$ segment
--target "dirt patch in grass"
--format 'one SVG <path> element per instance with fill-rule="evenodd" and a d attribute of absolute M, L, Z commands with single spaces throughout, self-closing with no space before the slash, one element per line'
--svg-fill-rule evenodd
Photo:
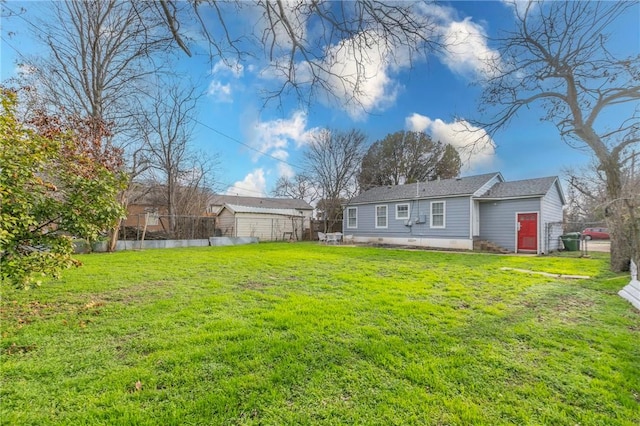
<path fill-rule="evenodd" d="M 23 354 L 30 352 L 36 349 L 36 345 L 19 345 L 14 342 L 9 346 L 8 347 L 3 349 L 3 351 L 6 355 Z"/>
<path fill-rule="evenodd" d="M 244 289 L 255 290 L 262 290 L 264 289 L 272 286 L 272 284 L 263 282 L 261 281 L 247 281 L 240 283 L 239 286 Z"/>
<path fill-rule="evenodd" d="M 173 288 L 170 282 L 162 281 L 153 281 L 149 282 L 130 286 L 103 293 L 101 297 L 104 300 L 108 302 L 117 302 L 126 305 L 130 305 L 140 303 L 148 299 L 154 299 L 160 296 L 165 298 L 172 297 L 174 294 Z"/>
<path fill-rule="evenodd" d="M 560 313 L 565 312 L 577 310 L 585 308 L 589 308 L 593 306 L 594 302 L 590 300 L 574 297 L 565 297 L 559 299 L 559 302 L 554 308 L 555 311 Z"/>
<path fill-rule="evenodd" d="M 39 319 L 47 319 L 62 313 L 66 313 L 73 310 L 73 305 L 68 303 L 61 302 L 55 303 L 43 303 L 39 301 L 31 301 L 20 303 L 17 301 L 11 301 L 0 306 L 0 319 L 4 322 L 17 324 L 18 328 L 31 323 Z"/>
<path fill-rule="evenodd" d="M 591 300 L 574 296 L 564 295 L 556 295 L 558 296 L 534 300 L 530 300 L 522 302 L 522 306 L 536 313 L 539 321 L 544 322 L 554 319 L 567 324 L 576 324 L 586 320 L 586 313 L 594 306 L 594 302 Z"/>
<path fill-rule="evenodd" d="M 76 317 L 80 327 L 84 327 L 90 321 L 87 319 L 83 320 L 87 315 L 92 316 L 96 316 L 101 314 L 101 308 L 105 306 L 106 302 L 99 300 L 92 299 L 84 303 L 52 302 L 45 303 L 38 301 L 30 301 L 21 303 L 17 301 L 13 301 L 3 304 L 0 308 L 0 319 L 3 323 L 13 325 L 17 330 L 34 323 L 38 321 L 47 321 L 57 317 L 63 318 L 63 324 L 76 323 Z"/>

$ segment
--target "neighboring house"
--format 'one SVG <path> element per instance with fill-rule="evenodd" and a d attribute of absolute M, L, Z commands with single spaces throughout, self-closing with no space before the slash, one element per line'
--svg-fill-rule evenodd
<path fill-rule="evenodd" d="M 217 228 L 222 236 L 243 237 L 256 237 L 263 241 L 272 241 L 289 239 L 302 240 L 304 231 L 309 227 L 309 223 L 314 209 L 309 204 L 302 200 L 279 198 L 268 198 L 229 196 L 218 195 L 212 197 L 209 204 L 208 212 L 217 214 Z"/>
<path fill-rule="evenodd" d="M 147 186 L 134 184 L 134 187 L 130 190 L 129 201 L 127 207 L 127 215 L 123 222 L 123 226 L 143 229 L 146 223 L 148 232 L 160 231 L 164 231 L 168 225 L 166 218 L 162 219 L 161 216 L 167 216 L 167 210 L 166 203 L 163 203 L 163 188 L 159 186 Z"/>
<path fill-rule="evenodd" d="M 376 187 L 362 193 L 345 205 L 344 212 L 343 234 L 353 236 L 354 242 L 362 242 L 470 250 L 474 248 L 474 241 L 487 241 L 511 252 L 547 253 L 560 248 L 559 237 L 562 233 L 563 208 L 565 200 L 558 178 L 551 177 L 505 182 L 500 172 L 481 175 L 395 186 Z"/>

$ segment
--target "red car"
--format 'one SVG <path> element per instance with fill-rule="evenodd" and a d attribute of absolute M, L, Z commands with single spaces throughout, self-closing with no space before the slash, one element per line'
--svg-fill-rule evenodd
<path fill-rule="evenodd" d="M 586 228 L 586 229 L 582 231 L 582 235 L 585 240 L 598 239 L 609 239 L 610 237 L 607 228 Z"/>

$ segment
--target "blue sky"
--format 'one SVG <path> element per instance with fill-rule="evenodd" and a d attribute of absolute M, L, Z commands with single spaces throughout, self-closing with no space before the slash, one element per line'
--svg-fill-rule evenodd
<path fill-rule="evenodd" d="M 481 88 L 472 84 L 485 70 L 481 60 L 498 56 L 490 39 L 514 24 L 514 12 L 511 6 L 499 1 L 460 2 L 439 2 L 429 11 L 438 17 L 439 31 L 452 35 L 465 33 L 467 42 L 461 44 L 448 56 L 434 55 L 419 61 L 394 67 L 371 64 L 371 79 L 367 86 L 369 97 L 360 100 L 368 107 L 368 113 L 351 105 L 330 104 L 319 99 L 308 108 L 301 108 L 294 98 L 282 98 L 281 105 L 272 102 L 265 105 L 258 92 L 271 83 L 256 60 L 248 61 L 231 67 L 202 55 L 182 56 L 176 66 L 189 72 L 193 80 L 201 82 L 201 89 L 207 93 L 201 100 L 193 142 L 195 147 L 213 155 L 218 155 L 220 162 L 216 177 L 223 193 L 254 196 L 269 195 L 279 175 L 291 176 L 301 170 L 301 153 L 315 131 L 324 127 L 341 130 L 358 129 L 367 134 L 369 144 L 399 130 L 415 130 L 428 132 L 432 137 L 460 148 L 470 139 L 460 132 L 461 125 L 454 120 L 479 118 L 476 103 Z M 554 125 L 541 121 L 542 111 L 532 108 L 518 115 L 508 128 L 490 138 L 486 136 L 485 145 L 470 157 L 465 155 L 464 175 L 500 170 L 507 180 L 514 180 L 562 174 L 564 168 L 581 166 L 589 163 L 591 157 L 588 151 L 575 149 L 563 144 Z M 18 57 L 41 52 L 20 19 L 2 19 L 1 76 L 3 80 L 15 75 Z M 619 22 L 613 47 L 627 54 L 640 52 L 640 8 L 636 7 Z M 44 2 L 8 3 L 14 10 L 23 5 L 27 10 L 26 19 L 32 19 L 30 13 L 47 9 Z"/>

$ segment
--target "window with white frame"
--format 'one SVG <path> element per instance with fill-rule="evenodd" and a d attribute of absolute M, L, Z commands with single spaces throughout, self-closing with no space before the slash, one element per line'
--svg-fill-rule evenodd
<path fill-rule="evenodd" d="M 431 228 L 445 228 L 446 223 L 445 220 L 445 201 L 440 201 L 438 202 L 431 202 L 431 206 L 430 225 Z"/>
<path fill-rule="evenodd" d="M 376 206 L 376 220 L 375 227 L 378 228 L 387 228 L 387 206 L 385 205 L 380 205 Z"/>
<path fill-rule="evenodd" d="M 347 228 L 357 228 L 357 208 L 355 207 L 351 207 L 347 208 Z"/>
<path fill-rule="evenodd" d="M 397 204 L 396 207 L 396 219 L 409 219 L 410 215 L 409 204 L 407 203 L 405 204 Z"/>

